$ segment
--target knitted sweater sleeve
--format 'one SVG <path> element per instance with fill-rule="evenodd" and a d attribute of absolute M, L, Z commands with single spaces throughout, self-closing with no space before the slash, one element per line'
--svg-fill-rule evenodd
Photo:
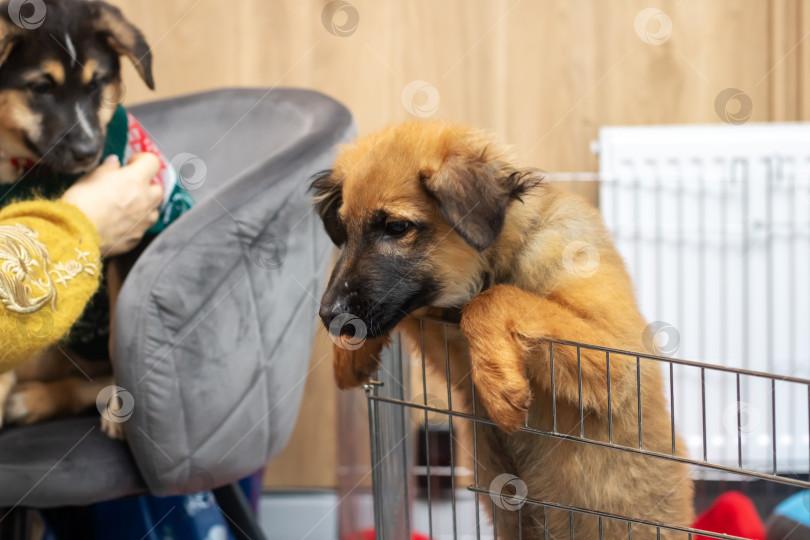
<path fill-rule="evenodd" d="M 36 200 L 11 204 L 0 210 L 0 373 L 13 368 L 65 336 L 82 313 L 86 305 L 99 286 L 101 270 L 100 255 L 101 240 L 95 227 L 77 207 L 65 202 Z"/>

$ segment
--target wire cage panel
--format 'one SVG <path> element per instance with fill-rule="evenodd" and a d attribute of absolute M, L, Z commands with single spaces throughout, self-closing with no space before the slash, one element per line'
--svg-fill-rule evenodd
<path fill-rule="evenodd" d="M 555 538 L 698 538 L 732 538 L 661 521 L 653 512 L 642 515 L 622 515 L 608 510 L 575 505 L 568 501 L 543 500 L 542 493 L 531 493 L 517 476 L 482 470 L 483 432 L 494 427 L 484 411 L 458 398 L 467 391 L 474 396 L 471 378 L 451 372 L 449 359 L 445 355 L 444 373 L 434 365 L 432 371 L 448 380 L 444 393 L 429 394 L 427 380 L 432 367 L 425 360 L 423 345 L 409 351 L 399 336 L 385 355 L 376 379 L 366 386 L 372 446 L 375 516 L 378 538 L 410 538 L 410 532 L 419 531 L 433 538 L 495 538 L 507 520 L 517 528 L 500 538 L 537 538 L 547 534 Z M 744 460 L 751 439 L 747 439 L 740 414 L 735 415 L 734 461 L 712 460 L 708 427 L 722 421 L 723 411 L 698 408 L 698 422 L 703 426 L 700 452 L 684 455 L 676 434 L 680 429 L 676 416 L 671 414 L 671 439 L 654 447 L 644 439 L 644 407 L 639 407 L 637 437 L 621 440 L 613 437 L 612 414 L 606 418 L 608 438 L 589 433 L 586 420 L 590 413 L 581 406 L 576 430 L 557 417 L 558 401 L 552 390 L 552 420 L 548 426 L 528 424 L 520 431 L 541 439 L 595 447 L 605 452 L 629 454 L 667 462 L 688 464 L 694 477 L 724 476 L 783 488 L 780 493 L 789 494 L 810 487 L 807 477 L 784 472 L 772 462 L 767 471 Z M 715 377 L 728 377 L 738 389 L 755 380 L 771 390 L 765 393 L 774 404 L 779 385 L 792 385 L 806 397 L 805 406 L 810 405 L 810 380 L 783 376 L 559 340 L 547 340 L 553 367 L 555 358 L 564 352 L 598 354 L 609 364 L 611 358 L 631 357 L 636 363 L 635 377 L 619 381 L 608 378 L 608 402 L 621 383 L 635 392 L 641 404 L 642 385 L 641 370 L 656 369 L 672 374 L 677 367 L 699 381 L 697 403 L 708 404 L 713 388 L 710 383 Z M 437 424 L 442 419 L 451 429 L 449 466 L 431 466 L 431 460 L 417 467 L 415 455 L 436 455 L 433 438 L 419 436 L 425 425 Z M 665 386 L 671 398 L 678 395 L 678 385 L 691 378 L 670 376 Z M 419 326 L 442 325 L 446 342 L 447 328 L 456 328 L 452 323 L 423 318 Z M 450 489 L 437 489 L 431 478 L 450 475 Z M 770 407 L 773 425 L 779 426 L 778 408 Z M 459 466 L 464 456 L 471 460 L 471 472 Z M 810 464 L 810 447 L 805 447 L 803 459 Z M 417 373 L 410 382 L 411 367 Z M 462 436 L 461 424 L 469 427 Z M 550 377 L 560 369 L 552 367 Z"/>
<path fill-rule="evenodd" d="M 723 365 L 807 378 L 810 372 L 810 254 L 810 126 L 803 124 L 752 124 L 741 126 L 604 127 L 600 132 L 600 208 L 634 282 L 642 311 L 664 338 L 657 352 Z M 810 439 L 807 410 L 799 405 L 808 399 L 794 387 L 777 385 L 774 401 L 764 380 L 741 381 L 739 390 L 734 377 L 716 375 L 705 383 L 714 389 L 705 406 L 724 411 L 727 418 L 709 427 L 712 459 L 732 464 L 739 459 L 734 442 L 738 412 L 750 445 L 742 458 L 753 467 L 768 470 L 776 448 L 780 467 L 787 471 L 808 472 L 804 454 Z M 673 406 L 691 453 L 701 452 L 703 426 L 699 423 L 701 402 L 692 398 L 699 381 L 676 367 L 673 374 L 681 384 Z M 778 411 L 779 423 L 773 425 L 772 405 Z"/>

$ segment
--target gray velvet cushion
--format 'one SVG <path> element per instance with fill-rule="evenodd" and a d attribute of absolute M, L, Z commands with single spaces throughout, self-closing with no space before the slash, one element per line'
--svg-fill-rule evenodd
<path fill-rule="evenodd" d="M 87 503 L 145 492 L 144 483 L 134 464 L 133 458 L 125 443 L 108 438 L 99 428 L 99 416 L 75 418 L 22 427 L 3 429 L 0 433 L 0 507 L 25 506 L 42 507 Z"/>
<path fill-rule="evenodd" d="M 141 256 L 120 293 L 116 316 L 117 384 L 133 394 L 134 411 L 124 424 L 132 458 L 118 442 L 105 440 L 96 428 L 80 439 L 98 418 L 80 419 L 0 431 L 0 507 L 21 503 L 30 506 L 81 504 L 140 492 L 143 484 L 156 495 L 182 493 L 232 482 L 258 469 L 287 443 L 299 408 L 317 316 L 317 303 L 327 270 L 331 246 L 306 192 L 310 175 L 330 165 L 336 144 L 346 141 L 354 132 L 351 114 L 337 102 L 316 92 L 288 89 L 228 89 L 153 103 L 131 109 L 168 157 L 188 178 L 197 205 L 160 235 Z M 70 448 L 69 459 L 59 459 Z M 132 467 L 133 456 L 140 475 Z"/>

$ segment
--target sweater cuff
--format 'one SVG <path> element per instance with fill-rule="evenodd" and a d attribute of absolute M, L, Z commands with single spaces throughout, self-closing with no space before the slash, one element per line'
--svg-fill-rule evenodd
<path fill-rule="evenodd" d="M 37 200 L 14 203 L 0 210 L 0 221 L 18 218 L 40 218 L 48 222 L 70 234 L 84 250 L 88 251 L 96 257 L 100 256 L 101 238 L 96 227 L 84 213 L 76 205 L 59 200 L 54 201 L 38 199 Z"/>

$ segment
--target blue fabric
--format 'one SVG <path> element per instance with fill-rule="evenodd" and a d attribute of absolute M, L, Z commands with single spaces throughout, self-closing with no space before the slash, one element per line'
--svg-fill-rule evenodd
<path fill-rule="evenodd" d="M 92 535 L 84 540 L 234 540 L 226 520 L 216 502 L 212 492 L 206 491 L 191 495 L 163 497 L 143 496 L 96 503 L 89 507 L 92 523 L 81 527 L 91 531 Z M 261 492 L 263 469 L 239 482 L 255 513 Z M 76 510 L 65 509 L 75 529 Z M 42 540 L 60 540 L 52 531 L 48 530 Z M 80 517 L 80 521 L 87 521 Z"/>
<path fill-rule="evenodd" d="M 774 514 L 782 515 L 806 526 L 810 526 L 810 491 L 803 491 L 790 497 L 778 505 L 774 510 Z"/>
<path fill-rule="evenodd" d="M 258 505 L 262 490 L 264 474 L 264 468 L 262 468 L 254 473 L 254 474 L 239 481 L 239 485 L 245 494 L 249 502 L 252 511 L 255 515 L 258 510 Z"/>
<path fill-rule="evenodd" d="M 186 496 L 160 497 L 146 496 L 129 499 L 104 502 L 93 505 L 94 523 L 94 540 L 233 540 L 226 521 L 218 507 L 212 493 L 208 491 Z"/>

